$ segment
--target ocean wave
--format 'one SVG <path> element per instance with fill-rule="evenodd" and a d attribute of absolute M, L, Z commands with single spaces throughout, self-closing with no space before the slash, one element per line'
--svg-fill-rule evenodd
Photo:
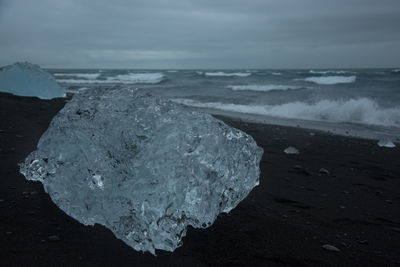
<path fill-rule="evenodd" d="M 266 92 L 276 90 L 294 90 L 304 88 L 299 86 L 281 85 L 275 85 L 271 84 L 269 85 L 228 85 L 227 87 L 235 91 L 262 91 Z"/>
<path fill-rule="evenodd" d="M 93 80 L 97 79 L 101 74 L 102 73 L 55 73 L 54 76 L 59 77 L 73 77 L 86 79 Z"/>
<path fill-rule="evenodd" d="M 108 77 L 104 80 L 97 80 L 75 79 L 57 79 L 57 82 L 63 83 L 74 84 L 111 84 L 115 83 L 124 84 L 155 84 L 159 83 L 164 79 L 164 75 L 161 73 L 131 73 L 127 74 L 124 74 Z"/>
<path fill-rule="evenodd" d="M 400 73 L 400 69 L 396 69 L 392 70 L 392 71 L 396 73 Z"/>
<path fill-rule="evenodd" d="M 128 84 L 135 84 L 139 83 L 154 84 L 159 83 L 164 79 L 164 75 L 161 73 L 131 73 L 127 74 L 123 74 L 112 77 L 108 77 L 107 80 L 112 82 Z"/>
<path fill-rule="evenodd" d="M 322 85 L 331 85 L 348 83 L 352 83 L 356 81 L 356 76 L 324 76 L 322 77 L 311 77 L 303 79 L 304 81 L 311 82 Z"/>
<path fill-rule="evenodd" d="M 56 81 L 60 83 L 71 84 L 95 84 L 108 83 L 112 83 L 105 80 L 95 80 L 77 79 L 56 79 Z"/>
<path fill-rule="evenodd" d="M 234 76 L 241 77 L 247 77 L 251 75 L 253 73 L 247 72 L 238 72 L 234 73 L 218 72 L 206 72 L 204 73 L 206 76 L 217 77 L 226 77 Z"/>
<path fill-rule="evenodd" d="M 340 70 L 334 70 L 318 71 L 310 70 L 309 73 L 314 74 L 331 74 L 329 73 L 336 74 L 342 74 L 349 73 L 348 71 Z"/>
<path fill-rule="evenodd" d="M 269 72 L 269 74 L 277 76 L 284 75 L 280 72 Z"/>
<path fill-rule="evenodd" d="M 301 102 L 294 102 L 278 105 L 251 105 L 233 104 L 217 102 L 200 102 L 188 99 L 173 99 L 173 101 L 190 106 L 202 108 L 208 108 L 233 112 L 262 115 L 293 119 L 300 119 L 316 121 L 341 122 L 345 122 L 384 126 L 391 126 L 400 127 L 400 106 L 392 108 L 383 108 L 378 106 L 372 99 L 365 98 L 336 101 L 328 100 L 322 100 L 312 104 Z"/>
<path fill-rule="evenodd" d="M 67 89 L 66 92 L 69 93 L 76 94 L 90 89 L 91 88 L 83 87 L 82 88 L 74 89 L 76 90 L 72 89 Z"/>

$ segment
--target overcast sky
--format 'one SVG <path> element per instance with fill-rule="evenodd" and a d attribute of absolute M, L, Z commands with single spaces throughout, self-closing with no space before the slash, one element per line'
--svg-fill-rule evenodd
<path fill-rule="evenodd" d="M 0 0 L 0 66 L 19 61 L 29 61 L 45 67 L 126 68 L 325 68 L 366 67 L 400 67 L 400 0 L 129 0 Z"/>

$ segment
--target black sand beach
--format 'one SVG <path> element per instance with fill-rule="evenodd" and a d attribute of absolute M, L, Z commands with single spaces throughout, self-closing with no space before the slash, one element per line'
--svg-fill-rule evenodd
<path fill-rule="evenodd" d="M 39 183 L 29 182 L 20 174 L 18 164 L 32 151 L 54 115 L 62 108 L 67 100 L 59 99 L 50 101 L 0 94 L 0 240 L 0 266 L 255 266 L 400 266 L 400 147 L 392 149 L 378 147 L 376 141 L 337 136 L 305 129 L 247 123 L 225 117 L 218 117 L 228 124 L 249 133 L 264 150 L 261 166 L 260 183 L 242 203 L 228 214 L 222 214 L 210 228 L 201 230 L 189 228 L 182 247 L 171 253 L 157 250 L 157 257 L 137 252 L 114 237 L 110 231 L 100 226 L 86 227 L 65 214 L 54 205 Z M 299 155 L 288 155 L 282 152 L 288 146 L 299 148 Z M 330 251 L 323 248 L 326 243 L 336 247 L 341 251 Z M 325 168 L 329 173 L 319 170 Z"/>

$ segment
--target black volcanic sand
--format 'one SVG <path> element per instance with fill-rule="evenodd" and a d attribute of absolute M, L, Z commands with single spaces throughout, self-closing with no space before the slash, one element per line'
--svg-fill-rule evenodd
<path fill-rule="evenodd" d="M 0 266 L 207 266 L 400 266 L 400 149 L 379 148 L 374 141 L 337 136 L 296 128 L 246 123 L 227 118 L 222 118 L 225 122 L 250 134 L 265 151 L 261 164 L 260 186 L 256 187 L 247 198 L 228 214 L 220 215 L 210 228 L 201 230 L 189 228 L 182 247 L 171 253 L 157 250 L 158 257 L 137 252 L 114 237 L 112 233 L 102 226 L 86 227 L 63 213 L 52 202 L 40 183 L 27 181 L 19 172 L 18 164 L 32 151 L 54 115 L 62 108 L 67 100 L 59 99 L 50 101 L 0 94 L 0 191 L 0 245 Z M 282 152 L 288 146 L 299 148 L 299 155 L 288 155 Z M 339 252 L 329 251 L 323 248 L 326 243 L 339 248 Z M 319 173 L 320 168 L 328 169 L 329 174 Z"/>

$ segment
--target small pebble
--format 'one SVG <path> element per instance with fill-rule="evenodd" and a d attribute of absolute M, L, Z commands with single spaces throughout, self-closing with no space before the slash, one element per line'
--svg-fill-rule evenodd
<path fill-rule="evenodd" d="M 338 252 L 341 250 L 339 249 L 338 248 L 334 246 L 329 244 L 326 244 L 322 246 L 322 248 L 329 251 Z"/>
<path fill-rule="evenodd" d="M 400 228 L 396 227 L 393 227 L 390 229 L 396 232 L 400 232 Z"/>
<path fill-rule="evenodd" d="M 300 174 L 306 175 L 308 176 L 312 174 L 303 167 L 299 165 L 294 165 L 293 168 L 294 169 Z"/>
<path fill-rule="evenodd" d="M 364 245 L 368 244 L 368 241 L 366 240 L 362 240 L 358 241 L 359 244 L 363 244 Z"/>
<path fill-rule="evenodd" d="M 55 242 L 60 240 L 59 236 L 55 235 L 50 235 L 52 236 L 48 236 L 48 240 L 52 242 Z"/>
<path fill-rule="evenodd" d="M 321 174 L 329 175 L 330 173 L 327 169 L 323 168 L 320 168 L 319 171 L 320 175 Z"/>

